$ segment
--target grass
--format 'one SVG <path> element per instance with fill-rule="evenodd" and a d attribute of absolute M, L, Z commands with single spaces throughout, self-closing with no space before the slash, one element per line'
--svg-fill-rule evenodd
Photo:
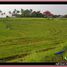
<path fill-rule="evenodd" d="M 46 18 L 2 18 L 4 19 L 0 19 L 0 59 L 5 61 L 6 62 L 59 62 L 64 60 L 61 56 L 55 55 L 56 52 L 66 49 L 67 43 L 67 20 L 66 18 L 62 18 L 61 20 L 61 18 L 49 19 L 49 20 Z M 63 55 L 63 57 L 67 56 L 67 52 L 66 51 Z"/>

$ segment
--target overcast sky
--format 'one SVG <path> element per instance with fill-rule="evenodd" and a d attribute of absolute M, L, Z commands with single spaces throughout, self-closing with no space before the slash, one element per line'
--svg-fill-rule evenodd
<path fill-rule="evenodd" d="M 7 13 L 9 11 L 13 11 L 15 9 L 20 10 L 21 8 L 24 9 L 32 9 L 36 11 L 40 11 L 43 12 L 48 10 L 52 12 L 54 14 L 58 14 L 62 15 L 67 14 L 67 5 L 61 4 L 63 5 L 57 4 L 56 5 L 54 4 L 55 5 L 49 4 L 51 5 L 47 4 L 36 4 L 38 5 L 34 4 L 23 4 L 25 5 L 21 4 L 14 4 L 16 5 L 12 4 L 10 4 L 6 5 L 8 4 L 4 5 L 6 4 L 1 4 L 0 6 L 0 10 L 2 10 L 2 11 Z"/>

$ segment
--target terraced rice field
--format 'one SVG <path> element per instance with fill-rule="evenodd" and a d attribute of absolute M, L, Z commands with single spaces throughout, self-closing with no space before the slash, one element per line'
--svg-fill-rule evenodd
<path fill-rule="evenodd" d="M 65 18 L 56 18 L 52 19 L 44 18 L 2 18 L 4 19 L 0 19 L 0 62 L 23 62 L 21 63 L 26 62 L 57 62 L 64 61 L 64 57 L 67 57 L 67 50 L 66 52 L 67 46 L 67 19 Z M 60 55 L 55 55 L 56 52 L 60 52 L 58 51 L 64 50 L 65 48 L 65 52 L 63 54 L 63 59 L 61 55 L 59 56 Z"/>

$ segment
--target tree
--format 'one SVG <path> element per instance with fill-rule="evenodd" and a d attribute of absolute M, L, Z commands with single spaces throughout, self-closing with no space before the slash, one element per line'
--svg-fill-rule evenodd
<path fill-rule="evenodd" d="M 44 17 L 44 15 L 39 11 L 35 12 L 37 11 L 33 11 L 31 15 L 33 17 Z"/>
<path fill-rule="evenodd" d="M 21 9 L 21 14 L 23 14 L 24 10 L 25 9 Z"/>
<path fill-rule="evenodd" d="M 46 11 L 44 12 L 43 13 L 44 17 L 50 18 L 54 16 L 53 15 L 50 11 Z"/>
<path fill-rule="evenodd" d="M 36 17 L 36 11 L 33 11 L 31 15 L 31 17 Z"/>
<path fill-rule="evenodd" d="M 11 10 L 10 12 L 9 10 L 9 14 L 12 14 Z"/>
<path fill-rule="evenodd" d="M 32 12 L 32 9 L 28 10 L 28 9 L 25 10 L 21 9 L 21 16 L 24 17 L 30 17 Z"/>
<path fill-rule="evenodd" d="M 63 18 L 67 18 L 67 15 L 64 15 Z"/>
<path fill-rule="evenodd" d="M 37 17 L 44 17 L 44 15 L 39 11 L 37 11 L 36 15 L 37 13 Z"/>
<path fill-rule="evenodd" d="M 1 9 L 0 12 L 1 13 L 2 13 Z"/>
<path fill-rule="evenodd" d="M 12 11 L 12 16 L 19 17 L 20 16 L 19 13 L 21 11 L 14 9 L 13 13 Z"/>

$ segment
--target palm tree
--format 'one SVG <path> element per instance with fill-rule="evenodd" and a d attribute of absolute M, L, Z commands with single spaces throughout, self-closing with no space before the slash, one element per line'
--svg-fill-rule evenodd
<path fill-rule="evenodd" d="M 14 10 L 12 14 L 12 16 L 17 16 L 20 11 L 15 9 Z"/>

